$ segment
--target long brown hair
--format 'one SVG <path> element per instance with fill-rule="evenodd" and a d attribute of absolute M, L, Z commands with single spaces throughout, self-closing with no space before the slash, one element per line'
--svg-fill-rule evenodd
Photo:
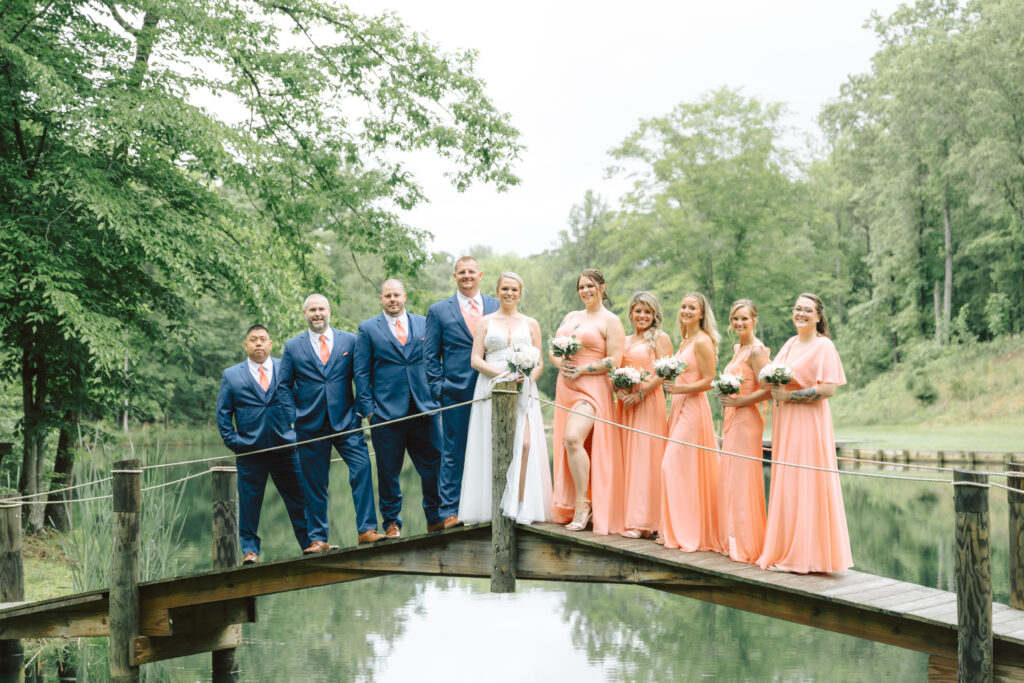
<path fill-rule="evenodd" d="M 645 305 L 652 311 L 653 317 L 651 325 L 644 333 L 643 337 L 652 349 L 656 349 L 656 344 L 663 320 L 663 313 L 657 298 L 653 293 L 646 291 L 638 291 L 632 297 L 629 303 L 628 310 L 628 315 L 632 323 L 632 312 L 635 305 L 641 303 Z"/>
<path fill-rule="evenodd" d="M 824 309 L 823 301 L 816 295 L 812 293 L 803 293 L 798 296 L 797 301 L 801 298 L 806 298 L 810 300 L 814 303 L 817 315 L 819 316 L 816 326 L 817 334 L 830 338 L 830 332 Z"/>
<path fill-rule="evenodd" d="M 598 285 L 602 295 L 602 300 L 610 306 L 611 305 L 611 301 L 607 294 L 607 290 L 604 276 L 599 270 L 592 268 L 587 268 L 582 271 L 577 280 L 577 287 L 578 289 L 580 279 L 586 277 Z"/>

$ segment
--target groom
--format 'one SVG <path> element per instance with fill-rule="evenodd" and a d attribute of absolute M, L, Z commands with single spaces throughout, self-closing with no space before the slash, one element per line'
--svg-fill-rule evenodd
<path fill-rule="evenodd" d="M 476 324 L 481 317 L 498 309 L 499 303 L 495 298 L 479 294 L 479 284 L 483 275 L 475 258 L 467 256 L 457 259 L 453 275 L 458 287 L 456 294 L 432 305 L 427 314 L 424 354 L 427 375 L 433 397 L 444 407 L 472 400 L 478 373 L 471 367 L 470 358 Z M 457 519 L 471 405 L 442 411 L 443 441 L 439 483 L 440 501 L 439 514 L 444 520 L 444 528 L 451 528 L 459 523 Z"/>

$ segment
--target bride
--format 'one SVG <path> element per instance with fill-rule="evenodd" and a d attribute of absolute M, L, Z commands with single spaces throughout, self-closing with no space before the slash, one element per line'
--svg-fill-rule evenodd
<path fill-rule="evenodd" d="M 539 360 L 536 368 L 524 379 L 516 410 L 516 427 L 512 462 L 506 474 L 506 484 L 501 502 L 503 514 L 521 523 L 550 520 L 552 516 L 552 488 L 546 440 L 535 382 L 543 368 Z M 522 280 L 516 273 L 504 272 L 499 276 L 496 291 L 501 308 L 481 318 L 475 328 L 471 364 L 479 373 L 473 399 L 489 396 L 494 382 L 513 379 L 505 358 L 512 345 L 528 345 L 540 350 L 541 334 L 537 321 L 518 312 L 517 306 L 524 289 Z M 470 418 L 458 518 L 462 523 L 491 520 L 492 459 L 491 438 L 491 401 L 473 403 Z"/>

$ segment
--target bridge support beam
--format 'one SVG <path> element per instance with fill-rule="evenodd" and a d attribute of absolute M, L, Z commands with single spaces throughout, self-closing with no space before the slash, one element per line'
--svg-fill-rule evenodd
<path fill-rule="evenodd" d="M 237 468 L 228 461 L 223 461 L 211 468 L 213 497 L 212 522 L 213 554 L 212 569 L 222 569 L 236 566 L 239 561 L 237 474 Z M 214 683 L 236 683 L 239 679 L 239 667 L 235 648 L 229 648 L 212 651 L 212 679 Z M 241 626 L 236 624 L 226 627 L 226 631 L 240 631 Z"/>
<path fill-rule="evenodd" d="M 492 506 L 492 553 L 491 592 L 498 593 L 514 592 L 516 580 L 516 552 L 515 521 L 502 515 L 501 500 L 506 486 L 507 471 L 513 458 L 516 418 L 516 404 L 519 397 L 520 385 L 516 382 L 501 382 L 494 387 L 492 395 Z"/>
<path fill-rule="evenodd" d="M 1009 577 L 1010 581 L 1009 592 L 1009 606 L 1019 610 L 1024 610 L 1024 463 L 1016 462 L 1008 458 L 1006 464 L 1007 470 L 1011 473 L 1008 477 L 1008 484 L 1012 490 L 1007 491 L 1009 514 Z"/>
<path fill-rule="evenodd" d="M 134 683 L 140 680 L 140 667 L 133 664 L 132 644 L 140 629 L 140 610 L 138 586 L 140 578 L 140 545 L 141 467 L 138 458 L 115 462 L 112 469 L 113 483 L 113 549 L 109 601 L 109 646 L 110 678 L 113 683 Z"/>
<path fill-rule="evenodd" d="M 956 554 L 955 563 L 958 625 L 957 676 L 961 683 L 990 683 L 993 679 L 993 639 L 990 529 L 987 474 L 958 469 L 954 471 L 954 481 L 961 483 L 954 488 L 956 519 Z"/>
<path fill-rule="evenodd" d="M 24 577 L 22 551 L 22 524 L 21 503 L 16 494 L 0 497 L 0 603 L 20 602 L 24 600 Z M 19 639 L 2 639 L 0 643 L 0 682 L 20 680 L 24 659 L 22 644 Z"/>

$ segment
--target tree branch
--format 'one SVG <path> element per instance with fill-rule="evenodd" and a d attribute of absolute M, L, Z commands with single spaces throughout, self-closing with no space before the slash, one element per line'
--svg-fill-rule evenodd
<path fill-rule="evenodd" d="M 134 37 L 138 38 L 140 31 L 128 23 L 122 16 L 113 2 L 105 2 L 105 4 L 110 11 L 112 16 L 118 25 L 119 25 L 128 33 Z"/>

